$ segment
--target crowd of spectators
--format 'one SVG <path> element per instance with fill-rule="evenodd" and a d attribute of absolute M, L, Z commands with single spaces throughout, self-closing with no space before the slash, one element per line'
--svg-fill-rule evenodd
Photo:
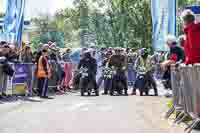
<path fill-rule="evenodd" d="M 199 37 L 200 33 L 200 23 L 196 22 L 194 13 L 190 10 L 185 10 L 182 14 L 181 19 L 182 17 L 183 25 L 183 29 L 184 35 L 181 35 L 178 39 L 174 36 L 170 35 L 166 38 L 166 43 L 170 49 L 169 52 L 167 59 L 163 62 L 162 61 L 161 66 L 164 70 L 172 64 L 173 64 L 180 61 L 186 64 L 189 64 L 200 63 L 200 41 Z M 10 63 L 30 63 L 37 64 L 39 59 L 41 56 L 44 49 L 48 51 L 48 61 L 53 64 L 59 64 L 63 61 L 64 62 L 68 62 L 72 63 L 72 60 L 77 65 L 81 58 L 83 53 L 89 49 L 87 48 L 82 48 L 77 52 L 72 55 L 72 51 L 69 47 L 65 52 L 61 53 L 59 47 L 57 47 L 56 42 L 49 42 L 46 44 L 40 44 L 37 50 L 33 52 L 30 46 L 32 45 L 23 43 L 21 48 L 19 49 L 17 48 L 15 44 L 12 44 L 5 41 L 1 41 L 0 44 L 0 62 L 1 64 L 9 62 Z M 94 47 L 91 47 L 92 51 L 91 52 L 91 56 L 98 60 L 104 60 L 102 59 L 107 57 L 105 56 L 110 53 L 112 56 L 112 54 L 114 50 L 113 48 L 102 48 L 98 50 Z M 66 66 L 58 73 L 60 73 L 59 78 L 63 77 L 64 73 L 64 69 L 67 71 L 69 70 L 72 71 L 72 66 Z M 131 50 L 139 52 L 138 50 L 129 48 L 125 48 L 127 49 L 123 49 L 124 53 L 128 55 L 131 51 Z M 57 68 L 61 68 L 62 67 L 58 65 Z M 68 84 L 66 88 L 70 88 Z M 165 52 L 161 52 L 161 56 L 163 53 Z M 66 81 L 69 82 L 69 79 Z M 62 84 L 61 82 L 60 80 L 60 84 Z M 70 75 L 71 75 L 71 71 L 70 74 L 68 73 Z"/>

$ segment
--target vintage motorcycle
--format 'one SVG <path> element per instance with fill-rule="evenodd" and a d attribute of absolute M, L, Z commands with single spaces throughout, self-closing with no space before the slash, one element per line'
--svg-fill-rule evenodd
<path fill-rule="evenodd" d="M 87 68 L 81 68 L 79 72 L 80 74 L 80 80 L 79 87 L 81 92 L 81 96 L 84 96 L 85 92 L 89 93 L 88 94 L 88 96 L 92 96 L 90 95 L 94 92 L 96 96 L 99 96 L 99 91 L 96 87 L 95 89 L 95 79 L 92 79 L 95 77 L 92 77 L 96 75 L 92 74 L 91 74 Z"/>

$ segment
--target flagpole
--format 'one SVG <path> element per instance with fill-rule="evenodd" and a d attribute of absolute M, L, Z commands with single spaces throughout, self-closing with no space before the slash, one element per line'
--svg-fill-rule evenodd
<path fill-rule="evenodd" d="M 178 14 L 177 14 L 179 7 L 178 0 L 175 0 L 176 6 L 176 10 L 175 8 L 176 12 L 175 10 L 176 16 L 176 21 L 175 19 L 176 23 L 175 21 L 176 29 L 175 33 L 177 37 L 179 34 L 179 27 L 177 26 L 179 26 L 177 22 L 178 18 Z"/>

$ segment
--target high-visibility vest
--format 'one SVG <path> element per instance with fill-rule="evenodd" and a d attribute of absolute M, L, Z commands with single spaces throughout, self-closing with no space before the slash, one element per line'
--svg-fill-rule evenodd
<path fill-rule="evenodd" d="M 38 64 L 37 77 L 48 77 L 48 76 L 49 73 L 50 75 L 50 69 L 48 61 L 46 57 L 42 56 L 39 58 Z M 45 59 L 47 65 L 48 75 L 47 73 L 46 75 L 46 73 L 43 66 L 42 61 L 42 59 Z"/>

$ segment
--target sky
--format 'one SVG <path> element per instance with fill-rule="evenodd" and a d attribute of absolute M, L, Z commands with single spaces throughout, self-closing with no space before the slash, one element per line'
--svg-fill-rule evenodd
<path fill-rule="evenodd" d="M 25 18 L 28 19 L 33 18 L 31 17 L 35 17 L 41 14 L 51 14 L 51 15 L 55 13 L 57 10 L 62 9 L 66 7 L 70 7 L 74 6 L 72 4 L 72 0 L 26 0 L 26 1 Z M 6 0 L 0 0 L 0 12 L 5 11 L 6 5 Z"/>

